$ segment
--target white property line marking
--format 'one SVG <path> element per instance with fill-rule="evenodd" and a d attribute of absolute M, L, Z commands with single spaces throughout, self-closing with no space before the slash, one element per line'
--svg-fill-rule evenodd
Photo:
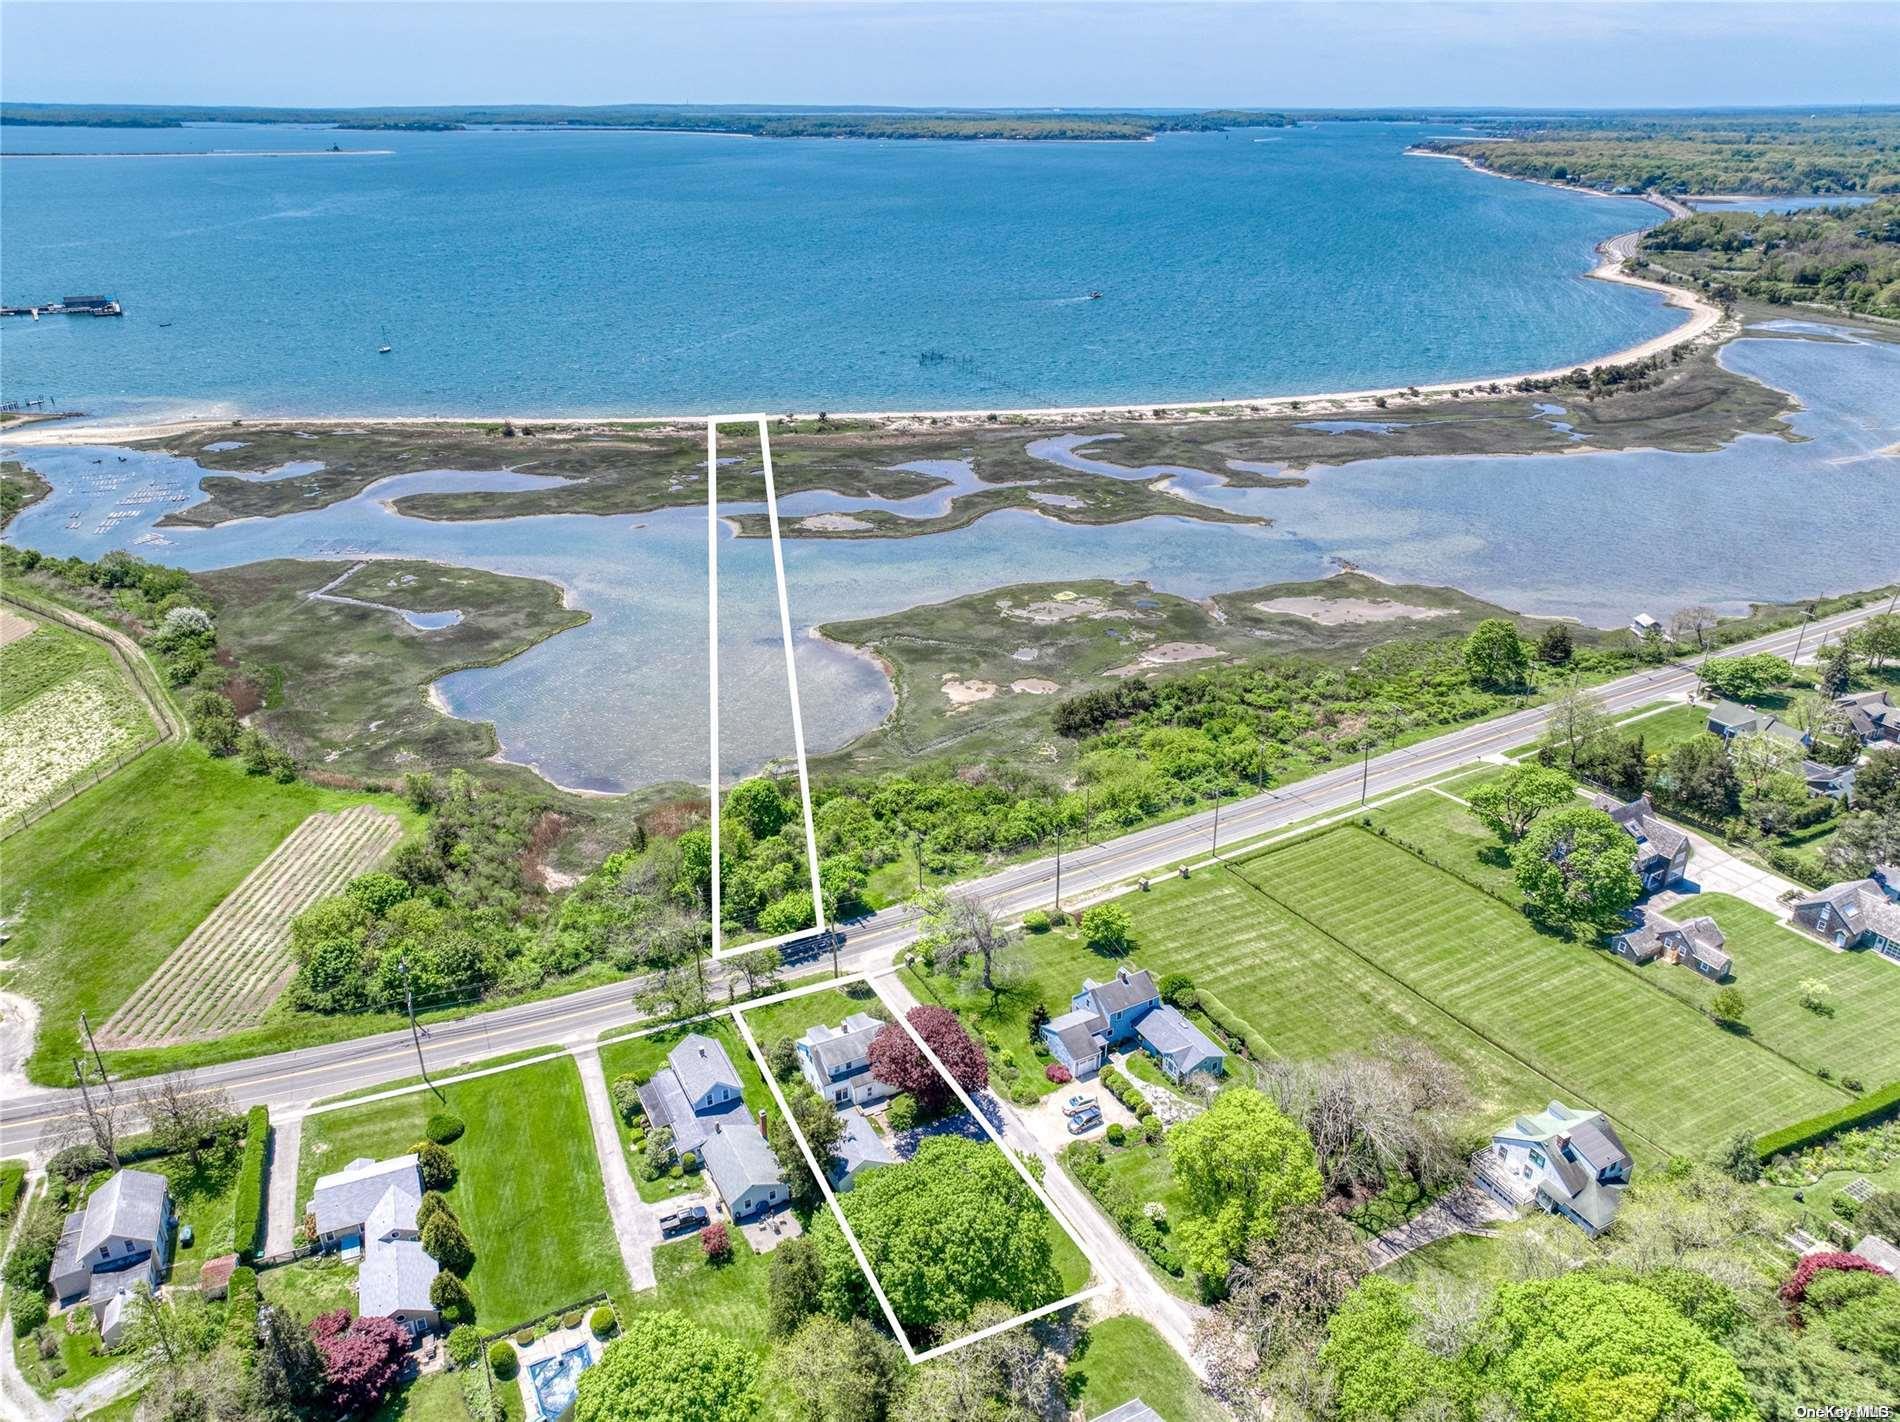
<path fill-rule="evenodd" d="M 731 415 L 708 418 L 708 535 L 710 718 L 711 895 L 712 959 L 717 960 L 773 947 L 806 935 L 827 931 L 795 660 L 767 417 L 763 415 Z M 722 423 L 756 423 L 760 441 L 769 530 L 792 723 L 796 767 L 806 845 L 809 889 L 814 913 L 814 926 L 728 949 L 724 946 L 720 854 L 720 798 L 717 549 L 717 427 Z"/>
<path fill-rule="evenodd" d="M 1096 1284 L 1046 1305 L 920 1353 L 912 1347 L 906 1331 L 877 1278 L 831 1186 L 744 1017 L 745 1009 L 766 1004 L 759 1001 L 732 1007 L 732 1015 L 808 1165 L 909 1362 L 918 1365 L 1110 1291 L 1107 1284 Z M 966 1111 L 975 1119 L 1061 1229 L 1067 1234 L 1094 1272 L 1097 1267 L 1073 1229 L 1043 1189 L 901 1013 L 896 1018 L 957 1096 Z M 876 989 L 865 974 L 857 973 L 823 986 L 863 982 Z M 803 992 L 785 994 L 786 998 L 801 996 Z"/>

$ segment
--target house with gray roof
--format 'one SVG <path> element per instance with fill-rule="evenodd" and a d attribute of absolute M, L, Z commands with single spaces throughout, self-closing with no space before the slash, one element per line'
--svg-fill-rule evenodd
<path fill-rule="evenodd" d="M 1885 689 L 1838 697 L 1834 705 L 1843 713 L 1848 729 L 1863 746 L 1873 746 L 1900 742 L 1900 708 L 1893 704 L 1889 693 Z"/>
<path fill-rule="evenodd" d="M 1072 998 L 1070 1011 L 1044 1025 L 1040 1036 L 1053 1057 L 1079 1078 L 1099 1069 L 1111 1051 L 1131 1046 L 1152 1053 L 1171 1079 L 1182 1080 L 1196 1071 L 1222 1072 L 1225 1055 L 1177 1009 L 1163 1004 L 1153 975 L 1147 970 L 1123 967 L 1105 984 L 1085 978 L 1082 989 Z"/>
<path fill-rule="evenodd" d="M 868 1057 L 871 1042 L 886 1024 L 865 1011 L 848 1015 L 838 1027 L 817 1024 L 794 1044 L 800 1069 L 813 1090 L 836 1107 L 873 1105 L 897 1093 L 895 1087 L 878 1079 L 872 1072 Z"/>
<path fill-rule="evenodd" d="M 789 1200 L 789 1191 L 778 1159 L 763 1135 L 763 1127 L 742 1116 L 718 1124 L 704 1142 L 701 1152 L 704 1164 L 735 1222 L 744 1220 Z"/>
<path fill-rule="evenodd" d="M 1659 959 L 1688 968 L 1713 981 L 1721 981 L 1732 975 L 1733 963 L 1725 948 L 1725 937 L 1713 917 L 1705 915 L 1678 922 L 1653 909 L 1635 908 L 1628 914 L 1625 927 L 1609 937 L 1610 950 L 1640 966 Z"/>
<path fill-rule="evenodd" d="M 322 1247 L 339 1249 L 347 1259 L 360 1257 L 357 1312 L 364 1317 L 392 1317 L 415 1337 L 439 1327 L 442 1320 L 429 1295 L 439 1266 L 420 1244 L 416 1215 L 424 1190 L 417 1157 L 414 1153 L 379 1161 L 363 1156 L 341 1170 L 317 1178 L 308 1208 L 317 1241 Z"/>
<path fill-rule="evenodd" d="M 140 1287 L 155 1292 L 162 1283 L 168 1265 L 175 1220 L 166 1177 L 151 1171 L 119 1170 L 89 1196 L 84 1205 L 67 1215 L 49 1272 L 52 1290 L 61 1307 L 85 1301 L 91 1308 L 103 1334 L 109 1346 L 116 1342 L 131 1299 Z"/>
<path fill-rule="evenodd" d="M 1838 949 L 1870 948 L 1889 959 L 1900 963 L 1900 903 L 1889 899 L 1880 880 L 1869 878 L 1840 883 L 1793 902 L 1792 924 Z"/>
<path fill-rule="evenodd" d="M 896 1153 L 877 1131 L 870 1119 L 859 1109 L 851 1108 L 838 1112 L 842 1129 L 826 1174 L 835 1192 L 842 1193 L 851 1189 L 864 1170 L 876 1166 L 900 1163 Z"/>
<path fill-rule="evenodd" d="M 1634 840 L 1633 867 L 1647 894 L 1656 892 L 1681 879 L 1689 859 L 1690 841 L 1687 833 L 1661 818 L 1647 794 L 1628 802 L 1622 802 L 1609 795 L 1599 794 L 1592 798 L 1592 806 L 1608 815 Z"/>
<path fill-rule="evenodd" d="M 1765 733 L 1784 739 L 1805 751 L 1811 744 L 1812 736 L 1772 714 L 1728 700 L 1718 700 L 1710 710 L 1707 722 L 1708 730 L 1730 740 L 1739 735 Z"/>
<path fill-rule="evenodd" d="M 698 1153 L 717 1127 L 724 1122 L 744 1119 L 746 1113 L 739 1076 L 722 1043 L 701 1033 L 689 1033 L 669 1052 L 666 1065 L 638 1090 L 650 1125 L 664 1125 L 671 1128 L 677 1151 Z"/>
<path fill-rule="evenodd" d="M 1492 1142 L 1474 1157 L 1475 1180 L 1514 1211 L 1529 1204 L 1564 1217 L 1594 1238 L 1612 1223 L 1630 1179 L 1633 1160 L 1602 1111 L 1578 1111 L 1553 1100 L 1543 1112 L 1520 1117 L 1494 1134 Z"/>
<path fill-rule="evenodd" d="M 1800 771 L 1810 793 L 1845 801 L 1851 797 L 1858 769 L 1858 762 L 1837 766 L 1831 766 L 1816 760 L 1804 758 Z"/>

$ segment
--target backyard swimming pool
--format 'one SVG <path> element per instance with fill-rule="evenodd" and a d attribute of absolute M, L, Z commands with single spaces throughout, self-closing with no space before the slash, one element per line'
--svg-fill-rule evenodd
<path fill-rule="evenodd" d="M 590 1347 L 583 1343 L 554 1357 L 541 1360 L 530 1365 L 529 1371 L 531 1386 L 544 1422 L 554 1422 L 574 1401 L 580 1375 L 593 1361 Z"/>

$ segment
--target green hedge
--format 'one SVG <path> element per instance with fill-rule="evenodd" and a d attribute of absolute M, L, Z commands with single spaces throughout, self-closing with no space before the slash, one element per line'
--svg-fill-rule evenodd
<path fill-rule="evenodd" d="M 257 1276 L 252 1268 L 240 1266 L 232 1271 L 228 1284 L 227 1298 L 226 1335 L 234 1346 L 246 1357 L 254 1356 L 259 1349 L 258 1326 L 260 1298 Z"/>
<path fill-rule="evenodd" d="M 1844 1131 L 1876 1125 L 1900 1115 L 1900 1082 L 1895 1082 L 1835 1110 L 1789 1126 L 1759 1138 L 1756 1143 L 1757 1153 L 1763 1161 L 1822 1142 Z"/>
<path fill-rule="evenodd" d="M 255 1257 L 259 1247 L 261 1226 L 265 1215 L 266 1162 L 270 1128 L 267 1107 L 257 1104 L 247 1113 L 245 1143 L 234 1194 L 233 1211 L 233 1245 L 242 1258 Z"/>
<path fill-rule="evenodd" d="M 1268 1048 L 1267 1044 L 1241 1025 L 1241 1019 L 1229 1009 L 1221 999 L 1204 989 L 1197 989 L 1199 1010 L 1218 1031 L 1232 1041 L 1238 1041 L 1253 1060 L 1262 1062 L 1272 1060 L 1275 1054 Z"/>

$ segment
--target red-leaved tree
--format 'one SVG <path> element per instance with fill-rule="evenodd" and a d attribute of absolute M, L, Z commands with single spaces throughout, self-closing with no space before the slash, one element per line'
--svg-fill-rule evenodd
<path fill-rule="evenodd" d="M 409 1337 L 401 1325 L 389 1318 L 352 1318 L 346 1308 L 319 1315 L 308 1328 L 321 1359 L 325 1383 L 325 1415 L 342 1418 L 369 1412 L 378 1407 L 398 1378 Z"/>
<path fill-rule="evenodd" d="M 873 1077 L 912 1095 L 925 1110 L 934 1113 L 943 1109 L 952 1096 L 949 1086 L 901 1025 L 889 1022 L 873 1038 L 868 1055 Z M 982 1048 L 948 1009 L 928 1005 L 911 1008 L 906 1019 L 966 1092 L 975 1093 L 988 1087 L 988 1062 Z"/>
<path fill-rule="evenodd" d="M 700 1241 L 704 1256 L 710 1261 L 722 1263 L 731 1258 L 731 1244 L 726 1224 L 719 1222 L 714 1222 L 707 1225 L 700 1233 Z"/>
<path fill-rule="evenodd" d="M 1780 1299 L 1791 1306 L 1800 1306 L 1815 1276 L 1824 1271 L 1866 1271 L 1884 1275 L 1886 1270 L 1857 1254 L 1832 1251 L 1825 1251 L 1806 1255 L 1801 1259 L 1792 1275 L 1780 1290 Z"/>

